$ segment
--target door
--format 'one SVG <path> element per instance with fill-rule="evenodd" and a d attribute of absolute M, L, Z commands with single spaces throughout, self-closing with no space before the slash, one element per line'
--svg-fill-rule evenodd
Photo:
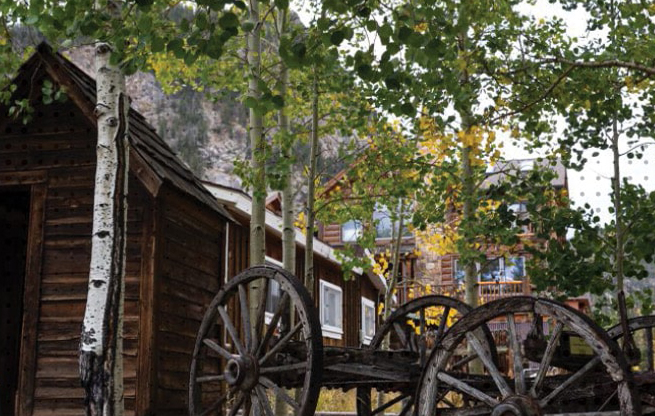
<path fill-rule="evenodd" d="M 22 337 L 23 305 L 23 297 L 25 282 L 26 260 L 29 223 L 30 194 L 28 190 L 17 188 L 9 190 L 0 190 L 0 415 L 14 416 L 15 412 L 15 402 L 18 385 L 20 354 L 20 345 Z"/>

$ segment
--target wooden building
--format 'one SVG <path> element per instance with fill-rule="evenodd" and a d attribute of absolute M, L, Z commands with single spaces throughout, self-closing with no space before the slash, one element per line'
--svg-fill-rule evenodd
<path fill-rule="evenodd" d="M 332 248 L 315 237 L 314 242 L 314 301 L 321 318 L 324 345 L 339 346 L 359 346 L 368 342 L 375 330 L 376 311 L 379 297 L 384 291 L 384 284 L 378 277 L 360 272 L 348 280 L 344 280 L 344 274 Z M 247 260 L 241 250 L 248 247 L 251 202 L 251 198 L 241 190 L 206 182 L 207 187 L 236 220 L 239 224 L 229 224 L 226 231 L 229 240 L 225 276 L 232 276 L 247 266 Z M 278 200 L 274 198 L 268 201 L 269 208 L 266 213 L 266 256 L 268 262 L 281 266 L 282 254 L 282 244 L 281 240 L 282 220 L 276 212 L 279 207 Z M 305 235 L 296 228 L 296 260 L 295 275 L 300 277 L 304 275 Z M 333 299 L 331 304 L 325 299 L 329 296 Z"/>
<path fill-rule="evenodd" d="M 78 345 L 86 299 L 90 258 L 95 165 L 96 121 L 93 112 L 95 104 L 95 82 L 70 62 L 44 44 L 20 69 L 14 81 L 14 99 L 28 99 L 34 110 L 28 122 L 10 117 L 8 107 L 0 108 L 0 249 L 3 257 L 0 263 L 0 413 L 4 416 L 84 415 L 83 396 L 78 373 Z M 125 392 L 126 414 L 148 415 L 185 414 L 189 365 L 198 326 L 207 305 L 218 289 L 224 275 L 225 234 L 230 216 L 136 111 L 130 110 L 130 160 L 126 295 L 125 302 Z M 50 83 L 56 88 L 66 88 L 67 101 L 44 105 L 43 92 Z"/>

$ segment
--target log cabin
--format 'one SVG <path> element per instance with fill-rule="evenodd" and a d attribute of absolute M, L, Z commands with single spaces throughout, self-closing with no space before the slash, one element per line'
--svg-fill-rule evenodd
<path fill-rule="evenodd" d="M 78 376 L 78 348 L 87 291 L 90 258 L 95 165 L 96 124 L 94 80 L 44 43 L 22 66 L 14 79 L 12 100 L 28 99 L 33 110 L 29 118 L 11 117 L 9 107 L 0 105 L 0 224 L 2 228 L 0 274 L 0 415 L 83 415 L 83 393 Z M 124 345 L 126 415 L 186 414 L 188 371 L 197 329 L 209 302 L 224 281 L 248 266 L 249 208 L 236 204 L 250 201 L 245 193 L 231 189 L 232 196 L 217 200 L 178 158 L 137 111 L 129 110 L 130 163 Z M 345 281 L 338 261 L 329 247 L 317 241 L 315 247 L 317 275 L 315 293 L 341 293 L 339 308 L 332 308 L 323 318 L 341 325 L 324 325 L 325 345 L 358 346 L 370 339 L 375 329 L 375 310 L 383 282 L 371 276 Z M 267 230 L 267 254 L 269 263 L 278 264 L 281 257 L 280 219 L 270 221 Z M 66 101 L 44 104 L 44 87 L 65 90 Z M 304 248 L 299 234 L 297 240 L 297 276 L 302 274 Z M 317 308 L 322 305 L 320 295 L 315 300 Z"/>
<path fill-rule="evenodd" d="M 342 268 L 333 248 L 317 238 L 314 238 L 314 304 L 318 310 L 322 326 L 323 344 L 327 346 L 340 346 L 355 347 L 366 345 L 375 333 L 378 301 L 380 296 L 384 291 L 384 283 L 378 276 L 358 270 L 353 271 L 351 278 L 345 280 Z M 249 227 L 252 203 L 250 196 L 238 189 L 205 181 L 205 185 L 236 221 L 227 225 L 228 248 L 225 276 L 232 276 L 245 268 L 248 264 L 243 254 L 237 251 L 242 247 L 248 247 Z M 279 198 L 274 197 L 267 200 L 266 223 L 266 261 L 270 264 L 282 266 L 282 219 L 279 215 Z M 295 275 L 300 277 L 304 275 L 305 236 L 299 229 L 295 229 L 296 258 Z M 269 293 L 269 297 L 276 297 L 275 293 Z M 329 297 L 333 303 L 328 302 Z"/>
<path fill-rule="evenodd" d="M 31 58 L 23 64 L 13 82 L 15 89 L 12 99 L 28 99 L 33 109 L 30 119 L 9 117 L 9 107 L 0 107 L 0 242 L 0 315 L 0 413 L 4 416 L 84 415 L 83 396 L 78 373 L 78 345 L 86 299 L 90 258 L 95 166 L 96 125 L 94 80 L 61 55 L 43 43 Z M 129 110 L 130 157 L 124 343 L 126 415 L 186 414 L 188 371 L 197 329 L 206 307 L 224 279 L 225 230 L 231 216 L 182 163 L 139 113 Z M 65 89 L 67 100 L 44 105 L 44 85 Z"/>

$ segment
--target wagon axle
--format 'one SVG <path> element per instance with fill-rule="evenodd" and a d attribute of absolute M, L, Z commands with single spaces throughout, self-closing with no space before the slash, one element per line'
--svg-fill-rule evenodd
<path fill-rule="evenodd" d="M 540 416 L 543 414 L 537 402 L 532 397 L 523 395 L 516 395 L 508 398 L 503 402 L 494 407 L 491 416 Z"/>
<path fill-rule="evenodd" d="M 249 354 L 244 356 L 234 356 L 226 362 L 224 373 L 225 380 L 228 385 L 240 388 L 242 390 L 250 390 L 256 386 L 259 378 L 259 367 L 256 358 Z"/>

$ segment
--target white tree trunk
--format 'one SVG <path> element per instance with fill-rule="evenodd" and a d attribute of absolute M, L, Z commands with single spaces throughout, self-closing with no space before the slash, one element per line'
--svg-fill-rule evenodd
<path fill-rule="evenodd" d="M 266 180 L 265 162 L 266 146 L 263 130 L 263 115 L 251 107 L 249 114 L 249 132 L 252 154 L 251 161 L 253 180 L 253 192 L 252 213 L 250 227 L 250 266 L 260 265 L 265 263 L 265 220 Z M 259 83 L 261 76 L 261 31 L 259 5 L 258 0 L 250 0 L 249 5 L 250 19 L 255 28 L 247 34 L 248 50 L 247 58 L 248 62 L 249 91 L 248 95 L 258 101 L 262 98 Z"/>
<path fill-rule="evenodd" d="M 314 272 L 313 239 L 315 228 L 315 180 L 317 173 L 319 142 L 319 134 L 318 130 L 319 126 L 318 102 L 320 97 L 320 92 L 318 86 L 318 69 L 315 65 L 313 69 L 312 94 L 312 126 L 310 144 L 310 151 L 309 170 L 307 175 L 308 192 L 306 210 L 306 239 L 304 280 L 306 286 L 313 298 L 315 297 L 314 288 Z"/>
<path fill-rule="evenodd" d="M 125 77 L 118 67 L 110 65 L 111 46 L 99 42 L 96 46 L 97 100 L 96 108 L 98 133 L 91 261 L 87 301 L 81 337 L 80 352 L 80 372 L 82 384 L 85 390 L 86 415 L 122 415 L 124 410 L 123 393 L 122 331 L 123 321 L 127 200 L 128 158 L 129 152 L 127 119 L 129 103 L 125 93 Z"/>

